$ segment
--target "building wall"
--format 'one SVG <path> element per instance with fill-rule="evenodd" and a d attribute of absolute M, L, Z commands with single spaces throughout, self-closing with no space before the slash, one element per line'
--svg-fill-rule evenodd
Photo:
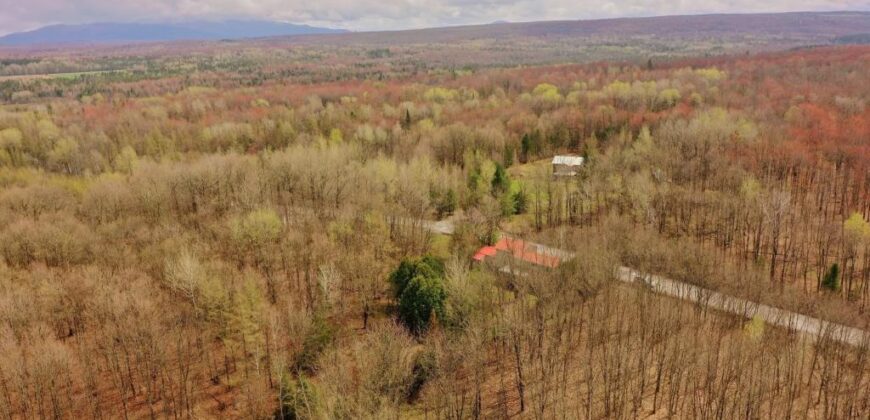
<path fill-rule="evenodd" d="M 562 164 L 553 164 L 553 171 L 554 175 L 575 175 L 579 170 L 580 166 L 573 166 Z"/>

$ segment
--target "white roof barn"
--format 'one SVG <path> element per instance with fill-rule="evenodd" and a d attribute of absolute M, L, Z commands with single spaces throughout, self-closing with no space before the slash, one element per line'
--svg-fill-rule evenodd
<path fill-rule="evenodd" d="M 584 157 L 574 156 L 557 155 L 553 157 L 552 163 L 554 176 L 576 176 L 584 161 Z"/>

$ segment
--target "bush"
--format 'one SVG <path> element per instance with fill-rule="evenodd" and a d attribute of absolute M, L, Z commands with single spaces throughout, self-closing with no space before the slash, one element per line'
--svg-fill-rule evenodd
<path fill-rule="evenodd" d="M 765 328 L 765 321 L 760 315 L 756 315 L 744 324 L 744 330 L 746 334 L 751 340 L 755 341 L 759 341 L 763 337 Z"/>

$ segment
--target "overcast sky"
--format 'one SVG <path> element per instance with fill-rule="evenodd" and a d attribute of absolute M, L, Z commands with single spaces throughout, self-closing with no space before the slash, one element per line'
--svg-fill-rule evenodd
<path fill-rule="evenodd" d="M 46 25 L 58 23 L 178 21 L 183 20 L 215 20 L 229 18 L 267 19 L 355 30 L 401 29 L 476 23 L 487 23 L 499 20 L 515 21 L 604 18 L 610 17 L 731 12 L 776 12 L 791 11 L 870 10 L 870 0 L 615 0 L 609 1 L 579 0 L 0 0 L 0 34 L 33 29 Z"/>

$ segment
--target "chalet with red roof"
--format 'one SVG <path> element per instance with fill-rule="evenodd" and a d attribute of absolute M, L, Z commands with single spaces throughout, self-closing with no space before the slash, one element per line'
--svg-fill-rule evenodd
<path fill-rule="evenodd" d="M 507 237 L 502 237 L 495 245 L 482 247 L 472 258 L 477 262 L 485 262 L 494 264 L 500 267 L 510 267 L 515 265 L 537 267 L 549 269 L 557 268 L 563 261 L 570 257 L 568 254 L 539 244 L 529 242 L 519 239 Z"/>

